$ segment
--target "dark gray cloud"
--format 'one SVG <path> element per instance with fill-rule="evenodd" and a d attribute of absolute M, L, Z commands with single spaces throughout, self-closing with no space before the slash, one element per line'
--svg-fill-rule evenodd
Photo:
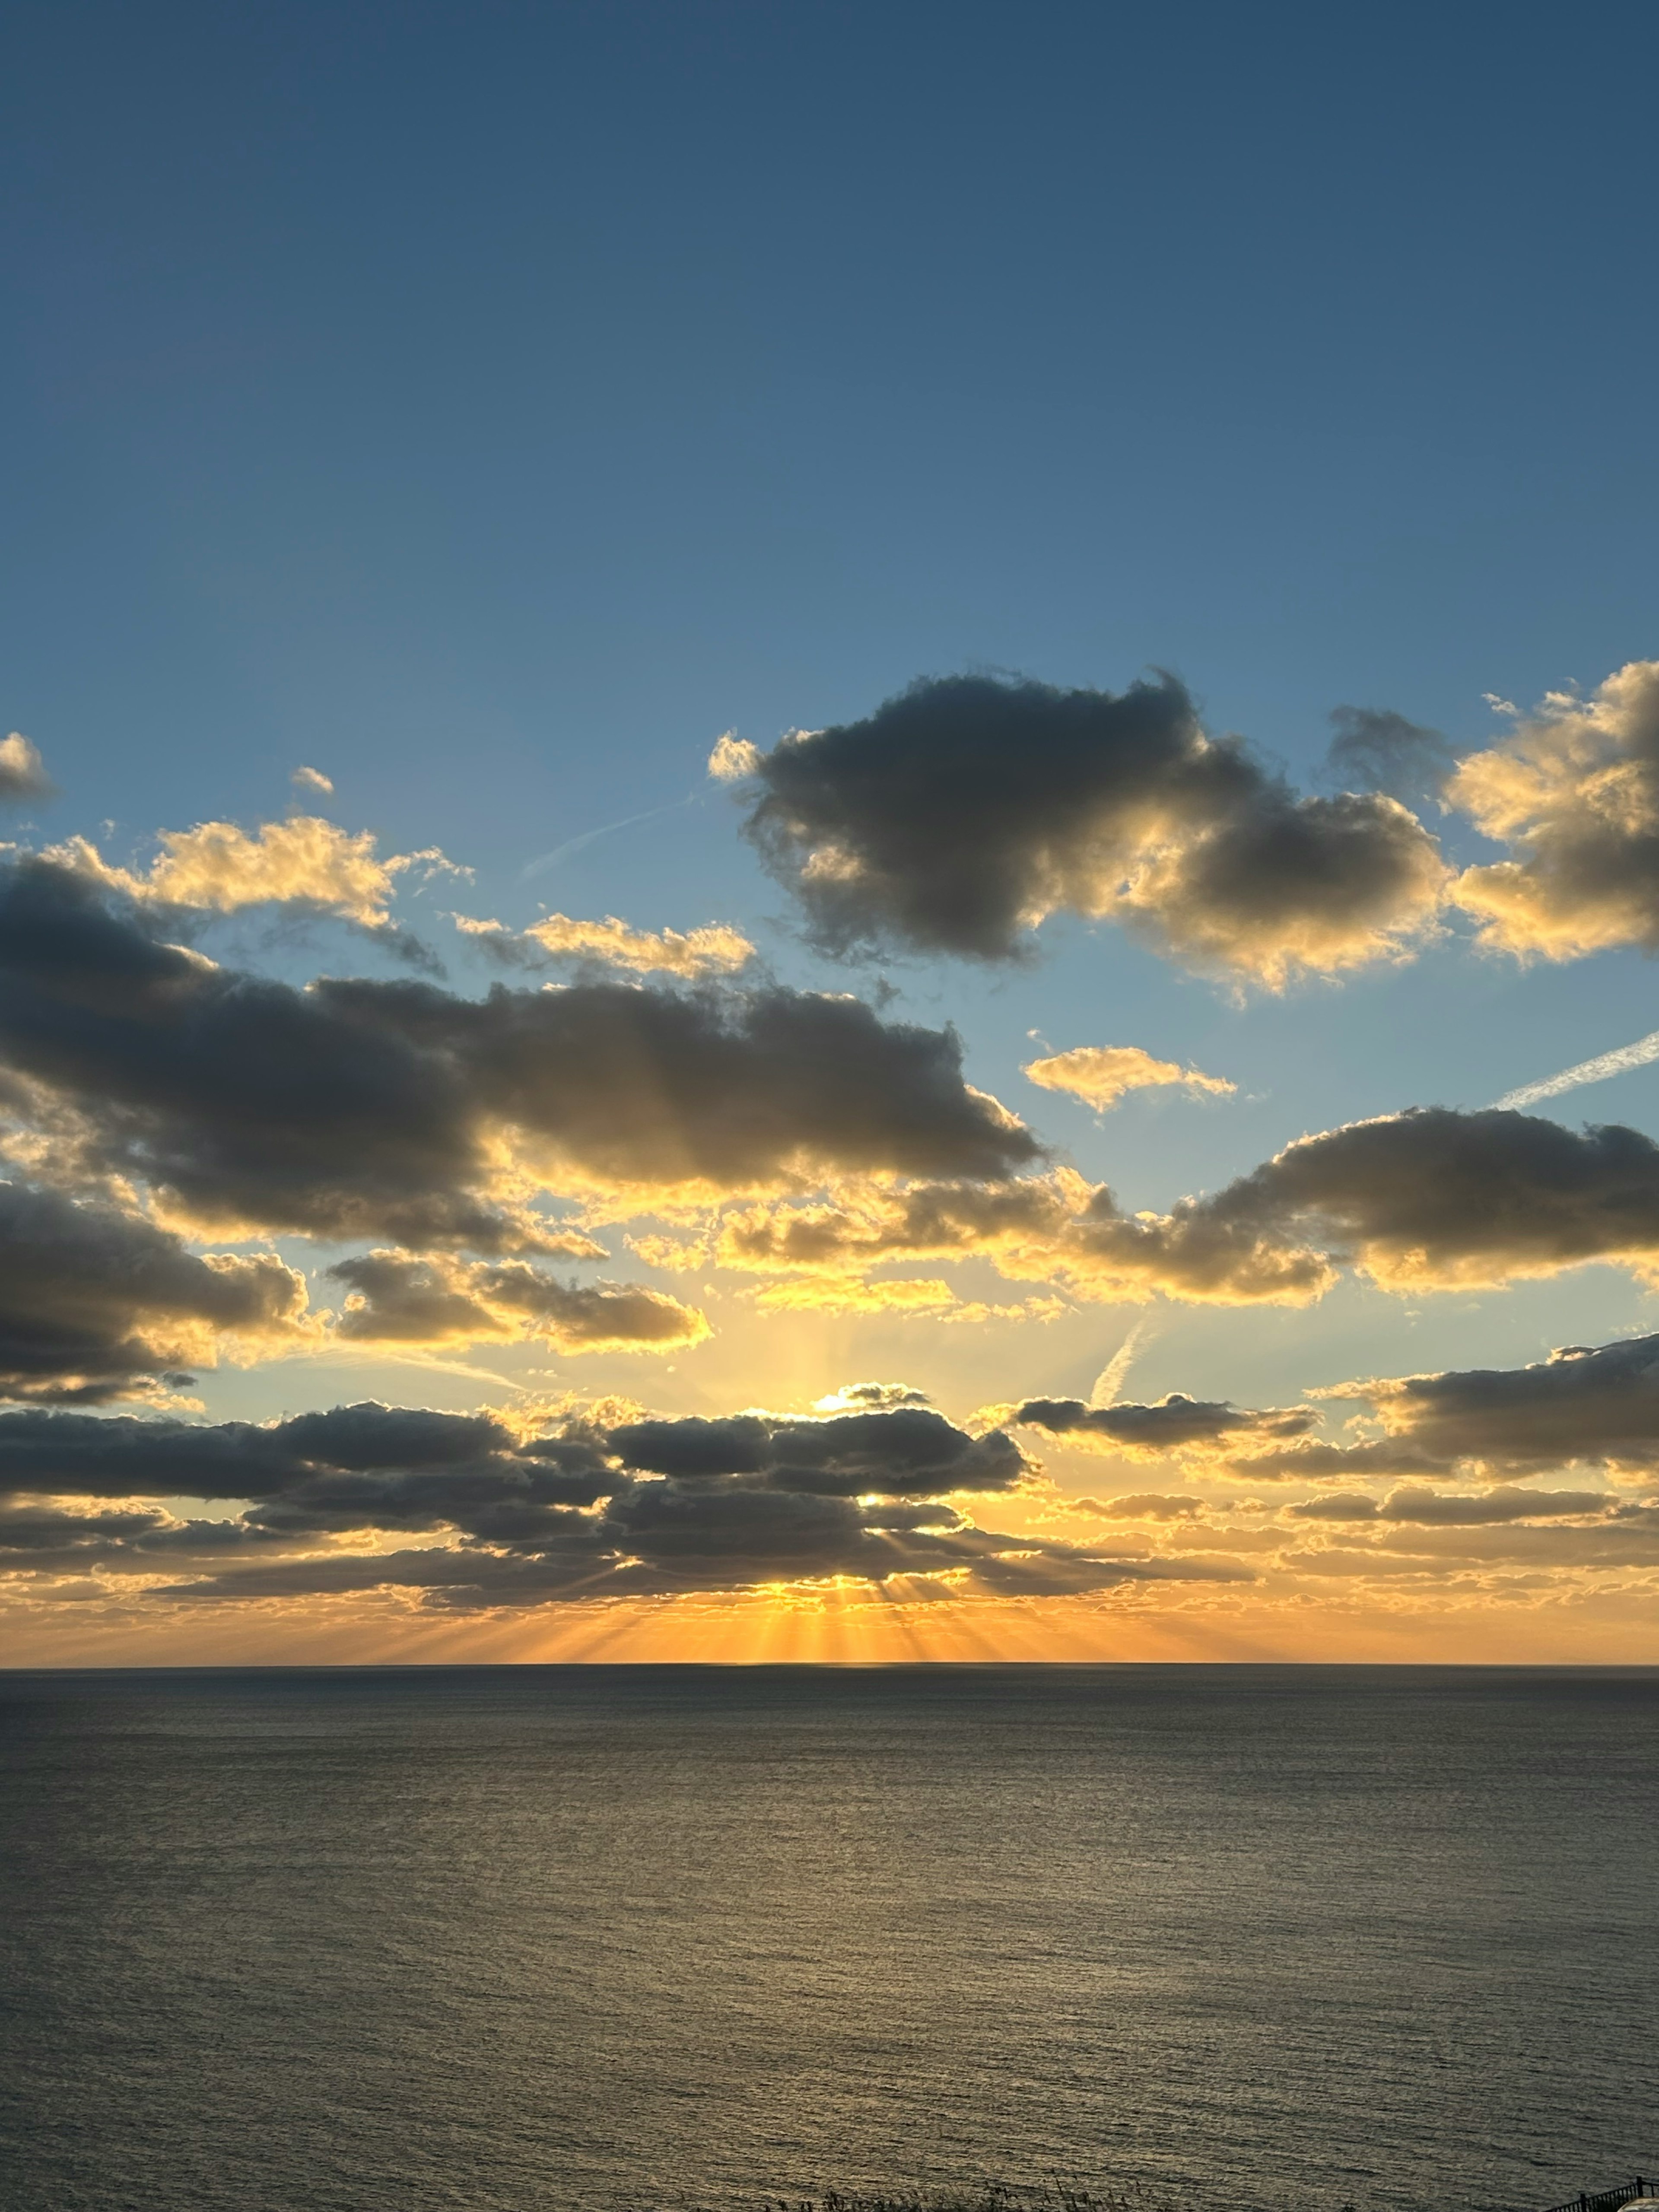
<path fill-rule="evenodd" d="M 61 1177 L 124 1176 L 149 1186 L 203 1219 L 343 1238 L 389 1235 L 408 1247 L 471 1245 L 487 1253 L 559 1244 L 558 1232 L 506 1205 L 491 1191 L 503 1142 L 526 1150 L 579 1184 L 750 1188 L 830 1170 L 1000 1176 L 1036 1157 L 1036 1142 L 1014 1118 L 965 1085 L 955 1034 L 885 1022 L 854 1000 L 772 988 L 680 991 L 591 982 L 553 991 L 495 990 L 474 1002 L 422 982 L 320 980 L 305 991 L 222 968 L 153 935 L 149 922 L 71 870 L 35 859 L 0 872 L 0 1048 L 15 1114 L 32 1120 Z"/>
<path fill-rule="evenodd" d="M 1615 1125 L 1574 1131 L 1547 1120 L 1497 1109 L 1470 1112 L 1434 1107 L 1353 1124 L 1299 1141 L 1225 1189 L 1175 1210 L 1164 1237 L 1170 1246 L 1218 1237 L 1247 1246 L 1255 1238 L 1322 1250 L 1334 1261 L 1352 1261 L 1381 1282 L 1394 1287 L 1455 1287 L 1549 1273 L 1593 1260 L 1659 1260 L 1659 1146 L 1637 1131 Z"/>
<path fill-rule="evenodd" d="M 767 1415 L 741 1415 L 721 1420 L 691 1419 L 642 1422 L 613 1428 L 609 1441 L 630 1467 L 689 1481 L 700 1477 L 738 1476 L 801 1494 L 851 1498 L 871 1493 L 909 1497 L 1012 1489 L 1030 1472 L 1017 1444 L 1000 1430 L 974 1437 L 927 1407 L 902 1405 L 882 1411 L 846 1413 L 817 1420 L 789 1419 Z"/>
<path fill-rule="evenodd" d="M 799 898 L 816 941 L 836 953 L 887 948 L 1000 960 L 1019 956 L 1033 927 L 1056 910 L 1124 920 L 1190 965 L 1248 975 L 1274 988 L 1299 969 L 1328 972 L 1384 955 L 1431 919 L 1444 875 L 1433 840 L 1398 802 L 1370 793 L 1300 799 L 1237 738 L 1207 738 L 1184 687 L 1168 676 L 1118 695 L 976 676 L 916 683 L 862 721 L 788 736 L 765 756 L 749 750 L 720 771 L 752 776 L 746 831 L 770 871 Z"/>
<path fill-rule="evenodd" d="M 54 1496 L 252 1500 L 255 1522 L 342 1528 L 441 1525 L 471 1504 L 591 1503 L 606 1492 L 616 1463 L 596 1435 L 575 1423 L 525 1441 L 489 1413 L 461 1415 L 368 1403 L 298 1415 L 269 1426 L 236 1421 L 209 1425 L 180 1419 L 23 1410 L 0 1415 L 0 1498 Z"/>
<path fill-rule="evenodd" d="M 1439 794 L 1456 765 L 1456 750 L 1440 731 L 1412 722 L 1395 712 L 1346 705 L 1336 708 L 1329 716 L 1334 732 L 1328 750 L 1328 773 L 1331 781 L 1345 790 L 1380 792 L 1411 805 Z"/>
<path fill-rule="evenodd" d="M 187 1364 L 210 1364 L 225 1337 L 268 1346 L 295 1340 L 307 1298 L 304 1279 L 272 1255 L 196 1256 L 177 1238 L 137 1214 L 106 1204 L 76 1203 L 59 1193 L 0 1182 L 0 1396 L 51 1403 L 97 1403 L 150 1393 L 190 1377 L 175 1372 Z"/>
<path fill-rule="evenodd" d="M 1155 1404 L 1123 1403 L 1105 1407 L 1094 1407 L 1079 1400 L 1030 1400 L 1021 1405 L 1012 1417 L 1018 1425 L 1038 1426 L 1054 1434 L 1097 1440 L 1137 1453 L 1154 1454 L 1251 1436 L 1280 1439 L 1301 1436 L 1317 1423 L 1317 1414 L 1300 1409 L 1240 1410 L 1224 1401 L 1200 1401 L 1172 1393 Z"/>
<path fill-rule="evenodd" d="M 1244 1571 L 1103 1555 L 1096 1549 L 975 1528 L 942 1493 L 1012 1489 L 1028 1468 L 1003 1434 L 975 1437 L 915 1405 L 805 1420 L 770 1415 L 595 1426 L 574 1414 L 550 1433 L 520 1440 L 499 1419 L 360 1404 L 262 1427 L 33 1413 L 0 1415 L 0 1556 L 13 1571 L 157 1575 L 172 1558 L 193 1573 L 161 1595 L 213 1601 L 349 1594 L 388 1586 L 422 1590 L 431 1603 L 463 1607 L 540 1604 L 587 1597 L 728 1591 L 781 1581 L 844 1575 L 871 1583 L 971 1572 L 976 1586 L 1050 1595 L 1152 1579 L 1239 1579 Z M 446 1532 L 443 1546 L 373 1556 L 331 1549 L 334 1539 L 398 1530 Z M 248 1500 L 229 1521 L 180 1520 L 145 1498 Z M 118 1510 L 67 1504 L 72 1498 L 121 1499 Z"/>
<path fill-rule="evenodd" d="M 1402 1445 L 1447 1466 L 1464 1460 L 1507 1472 L 1545 1468 L 1581 1459 L 1645 1466 L 1659 1461 L 1659 1336 L 1646 1335 L 1599 1347 L 1569 1347 L 1555 1352 L 1548 1360 L 1515 1369 L 1453 1370 L 1352 1386 L 1352 1395 L 1370 1398 Z"/>

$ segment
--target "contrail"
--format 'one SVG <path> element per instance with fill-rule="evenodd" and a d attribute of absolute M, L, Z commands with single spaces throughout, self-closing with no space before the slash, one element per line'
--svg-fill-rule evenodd
<path fill-rule="evenodd" d="M 1092 1407 L 1109 1407 L 1116 1401 L 1147 1326 L 1144 1319 L 1135 1322 L 1118 1351 L 1096 1379 L 1091 1393 L 1090 1403 Z"/>
<path fill-rule="evenodd" d="M 1659 1030 L 1632 1043 L 1597 1056 L 1540 1081 L 1517 1088 L 1492 1103 L 1496 1109 L 1517 1109 L 1615 1076 L 1659 1059 Z"/>
<path fill-rule="evenodd" d="M 562 861 L 605 836 L 694 803 L 700 794 L 695 792 L 678 801 L 670 803 L 582 833 L 527 863 L 520 871 L 520 880 L 532 878 L 549 872 Z"/>

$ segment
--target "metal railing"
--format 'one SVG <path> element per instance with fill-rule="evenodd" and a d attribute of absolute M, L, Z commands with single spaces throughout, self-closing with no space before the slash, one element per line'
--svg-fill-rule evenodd
<path fill-rule="evenodd" d="M 1633 2182 L 1595 2193 L 1580 2195 L 1561 2205 L 1551 2208 L 1549 2212 L 1619 2212 L 1619 2209 L 1653 2190 L 1659 2194 L 1659 2182 L 1646 2182 L 1639 2175 Z"/>

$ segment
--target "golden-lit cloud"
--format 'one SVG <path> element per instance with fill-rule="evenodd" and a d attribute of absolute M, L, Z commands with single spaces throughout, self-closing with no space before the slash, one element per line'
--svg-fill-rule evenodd
<path fill-rule="evenodd" d="M 88 1404 L 166 1395 L 191 1383 L 191 1370 L 292 1350 L 315 1340 L 317 1322 L 308 1313 L 305 1279 L 272 1254 L 191 1253 L 182 1240 L 130 1208 L 107 1203 L 76 1202 L 59 1193 L 0 1182 L 0 1397 L 46 1403 Z"/>
<path fill-rule="evenodd" d="M 1033 1297 L 1007 1304 L 963 1298 L 949 1284 L 938 1278 L 870 1279 L 848 1275 L 823 1274 L 791 1277 L 766 1285 L 753 1294 L 753 1304 L 762 1312 L 812 1312 L 828 1316 L 884 1314 L 891 1317 L 916 1316 L 958 1324 L 981 1325 L 990 1322 L 1054 1321 L 1073 1310 L 1066 1300 L 1057 1297 Z"/>
<path fill-rule="evenodd" d="M 849 1188 L 832 1200 L 775 1200 L 728 1211 L 712 1242 L 693 1244 L 700 1261 L 750 1273 L 857 1275 L 876 1265 L 902 1258 L 988 1261 L 1008 1279 L 1057 1284 L 1075 1297 L 1112 1303 L 1142 1302 L 1160 1294 L 1199 1303 L 1305 1304 L 1322 1295 L 1337 1278 L 1336 1264 L 1312 1245 L 1287 1239 L 1272 1221 L 1234 1218 L 1194 1200 L 1165 1216 L 1122 1213 L 1110 1190 L 1062 1169 L 997 1184 L 958 1182 Z M 651 1248 L 662 1261 L 671 1257 L 665 1240 Z"/>
<path fill-rule="evenodd" d="M 229 822 L 207 822 L 186 830 L 160 833 L 161 854 L 141 872 L 111 864 L 86 838 L 76 836 L 50 850 L 44 857 L 101 887 L 142 902 L 225 914 L 265 902 L 303 904 L 376 929 L 386 924 L 398 877 L 414 867 L 456 871 L 438 849 L 379 857 L 373 833 L 349 833 L 320 817 L 298 815 L 262 825 L 253 836 Z"/>
<path fill-rule="evenodd" d="M 1520 856 L 1467 869 L 1455 880 L 1451 896 L 1479 921 L 1481 942 L 1518 957 L 1565 960 L 1620 945 L 1659 950 L 1659 661 L 1629 662 L 1586 699 L 1575 693 L 1554 693 L 1502 744 L 1465 757 L 1447 787 L 1448 802 L 1468 814 L 1484 835 L 1515 848 Z"/>
<path fill-rule="evenodd" d="M 53 787 L 37 746 L 20 732 L 12 732 L 0 741 L 0 802 L 18 803 L 53 795 Z"/>
<path fill-rule="evenodd" d="M 1232 1083 L 1170 1061 L 1161 1060 L 1138 1047 L 1081 1047 L 1036 1059 L 1023 1066 L 1022 1072 L 1034 1085 L 1073 1096 L 1103 1111 L 1133 1090 L 1179 1085 L 1197 1094 L 1232 1095 L 1237 1087 Z"/>
<path fill-rule="evenodd" d="M 690 980 L 737 972 L 752 958 L 756 947 L 737 930 L 724 924 L 708 925 L 683 933 L 670 929 L 656 933 L 635 930 L 614 915 L 599 920 L 577 920 L 556 913 L 520 932 L 508 931 L 500 921 L 454 915 L 456 927 L 507 963 L 526 964 L 538 957 L 594 963 L 637 974 L 664 973 Z"/>
<path fill-rule="evenodd" d="M 740 781 L 752 775 L 759 769 L 763 757 L 758 748 L 750 741 L 738 738 L 734 732 L 729 731 L 718 737 L 708 757 L 706 770 L 711 778 L 721 781 Z"/>

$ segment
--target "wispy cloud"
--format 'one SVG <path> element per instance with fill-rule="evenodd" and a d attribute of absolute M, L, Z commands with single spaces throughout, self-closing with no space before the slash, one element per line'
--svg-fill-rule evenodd
<path fill-rule="evenodd" d="M 1146 1322 L 1143 1318 L 1133 1324 L 1118 1351 L 1097 1377 L 1091 1393 L 1090 1403 L 1092 1407 L 1109 1407 L 1115 1403 L 1121 1394 L 1131 1366 L 1146 1332 Z"/>
<path fill-rule="evenodd" d="M 1493 1103 L 1497 1109 L 1518 1109 L 1622 1073 L 1659 1060 L 1659 1031 L 1656 1031 L 1632 1043 L 1596 1056 L 1536 1082 L 1516 1088 Z"/>
<path fill-rule="evenodd" d="M 700 794 L 693 793 L 677 801 L 672 802 L 581 833 L 526 864 L 520 872 L 520 879 L 528 880 L 547 873 L 570 857 L 599 840 L 618 831 L 694 804 Z"/>

